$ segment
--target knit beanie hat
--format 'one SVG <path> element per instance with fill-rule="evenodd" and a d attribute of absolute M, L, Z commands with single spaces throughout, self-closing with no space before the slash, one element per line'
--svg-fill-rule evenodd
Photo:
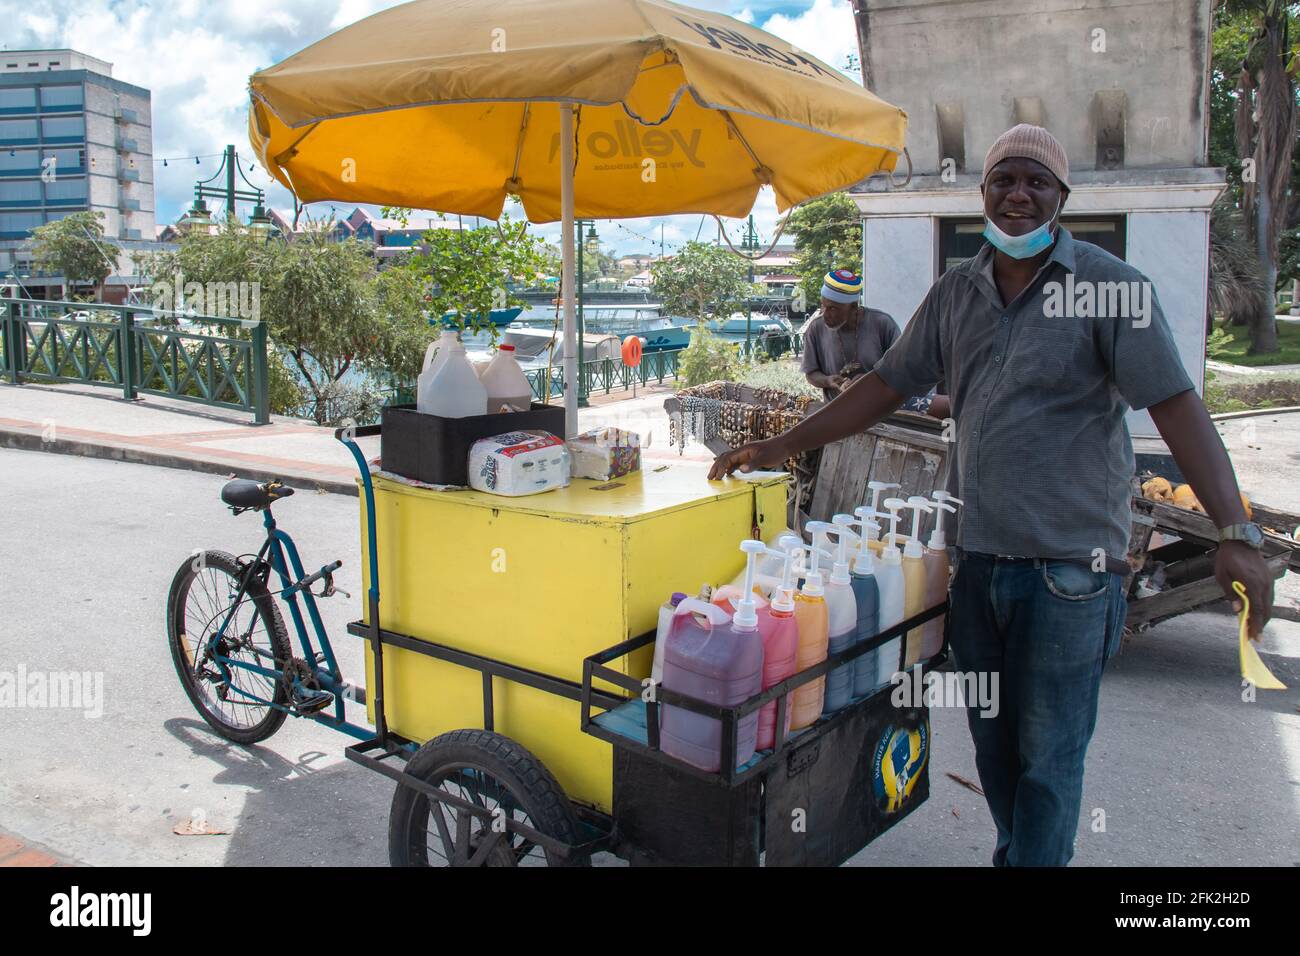
<path fill-rule="evenodd" d="M 1019 124 L 1004 133 L 997 139 L 989 150 L 985 160 L 981 182 L 986 180 L 994 167 L 1002 160 L 1013 157 L 1034 160 L 1052 172 L 1064 187 L 1069 188 L 1069 167 L 1067 155 L 1060 141 L 1044 128 L 1028 124 Z"/>

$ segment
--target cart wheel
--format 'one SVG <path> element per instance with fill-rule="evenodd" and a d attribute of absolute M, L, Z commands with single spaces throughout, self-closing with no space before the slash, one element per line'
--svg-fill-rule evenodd
<path fill-rule="evenodd" d="M 504 736 L 483 730 L 467 729 L 450 732 L 428 741 L 408 763 L 406 771 L 456 799 L 477 805 L 493 815 L 490 820 L 445 803 L 431 808 L 431 799 L 414 788 L 399 784 L 393 798 L 389 827 L 389 853 L 392 866 L 590 866 L 589 855 L 578 853 L 568 859 L 535 843 L 522 834 L 500 828 L 499 821 L 512 820 L 571 846 L 579 842 L 580 827 L 572 807 L 560 786 L 543 764 L 523 746 Z"/>

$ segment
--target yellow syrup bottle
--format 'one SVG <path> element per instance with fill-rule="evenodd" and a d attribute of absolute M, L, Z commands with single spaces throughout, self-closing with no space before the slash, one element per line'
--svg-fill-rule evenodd
<path fill-rule="evenodd" d="M 925 610 L 928 589 L 924 550 L 920 533 L 921 514 L 933 510 L 928 498 L 921 496 L 914 496 L 906 500 L 906 506 L 913 511 L 912 533 L 904 548 L 902 562 L 904 586 L 904 618 L 909 618 Z M 907 632 L 903 667 L 910 668 L 918 662 L 921 652 L 923 626 L 917 626 Z"/>
<path fill-rule="evenodd" d="M 933 493 L 933 506 L 936 515 L 934 528 L 925 551 L 927 590 L 925 604 L 926 608 L 934 607 L 948 598 L 950 566 L 943 524 L 943 511 L 956 514 L 956 507 L 948 502 L 965 504 L 945 490 L 938 490 Z M 921 659 L 928 660 L 939 653 L 943 645 L 945 616 L 940 616 L 922 626 Z"/>
<path fill-rule="evenodd" d="M 828 655 L 829 635 L 829 613 L 824 597 L 824 585 L 819 566 L 820 550 L 811 546 L 803 546 L 803 550 L 811 553 L 810 569 L 806 574 L 804 585 L 795 597 L 795 616 L 798 632 L 797 670 L 801 671 L 824 661 Z M 826 678 L 822 676 L 797 688 L 793 694 L 791 729 L 797 730 L 811 725 L 819 718 L 823 710 Z"/>

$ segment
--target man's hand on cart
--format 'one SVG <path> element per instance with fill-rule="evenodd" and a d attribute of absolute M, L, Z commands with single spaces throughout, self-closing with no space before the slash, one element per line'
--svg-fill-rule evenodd
<path fill-rule="evenodd" d="M 1271 613 L 1274 595 L 1274 578 L 1262 554 L 1241 541 L 1222 541 L 1218 547 L 1215 565 L 1215 577 L 1231 604 L 1235 613 L 1240 613 L 1242 602 L 1232 588 L 1232 581 L 1240 581 L 1246 589 L 1250 607 L 1248 633 L 1251 640 L 1257 640 Z"/>
<path fill-rule="evenodd" d="M 730 475 L 738 469 L 748 473 L 758 469 L 775 467 L 792 457 L 778 437 L 745 444 L 736 449 L 717 456 L 709 473 L 709 480 L 719 480 Z"/>

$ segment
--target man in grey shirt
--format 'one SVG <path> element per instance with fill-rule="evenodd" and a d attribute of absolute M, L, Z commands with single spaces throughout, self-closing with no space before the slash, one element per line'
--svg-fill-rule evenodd
<path fill-rule="evenodd" d="M 957 425 L 956 482 L 962 499 L 947 629 L 954 662 L 983 686 L 998 687 L 997 710 L 967 709 L 981 782 L 997 831 L 994 865 L 1065 865 L 1071 857 L 1079 820 L 1085 752 L 1094 729 L 1102 670 L 1123 634 L 1133 452 L 1123 417 L 1129 408 L 1146 408 L 1192 488 L 1220 530 L 1215 577 L 1229 599 L 1239 605 L 1231 583 L 1241 581 L 1250 599 L 1250 634 L 1257 637 L 1272 611 L 1272 577 L 1258 550 L 1263 534 L 1246 520 L 1233 471 L 1221 440 L 1185 372 L 1149 280 L 1134 268 L 1094 246 L 1076 241 L 1057 222 L 1069 192 L 1068 160 L 1060 143 L 1043 128 L 1021 125 L 1000 136 L 986 156 L 982 186 L 988 245 L 936 281 L 896 344 L 869 374 L 786 434 L 718 456 L 710 477 L 764 467 L 871 427 L 904 401 L 945 379 Z"/>
<path fill-rule="evenodd" d="M 812 319 L 803 331 L 802 369 L 809 383 L 821 389 L 827 401 L 834 399 L 857 378 L 869 372 L 901 334 L 898 325 L 887 313 L 861 306 L 862 277 L 848 270 L 833 270 L 825 276 L 821 293 L 820 314 Z"/>

